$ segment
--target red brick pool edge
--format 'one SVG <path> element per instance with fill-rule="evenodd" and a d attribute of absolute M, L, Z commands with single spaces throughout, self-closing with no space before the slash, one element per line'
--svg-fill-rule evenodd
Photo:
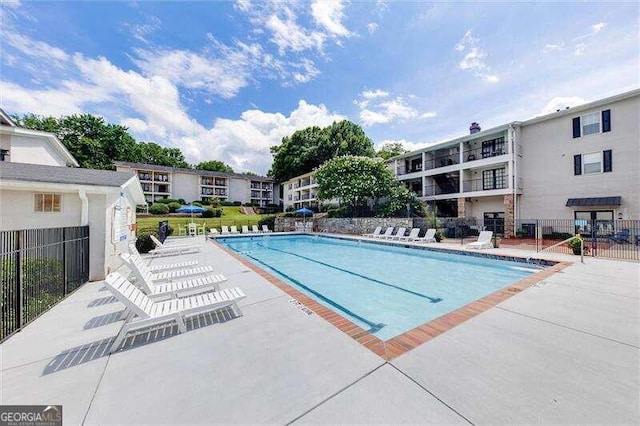
<path fill-rule="evenodd" d="M 386 341 L 380 339 L 332 310 L 328 308 L 266 271 L 250 262 L 238 254 L 213 240 L 207 239 L 212 243 L 243 264 L 291 297 L 297 300 L 318 315 L 362 345 L 387 361 L 391 360 L 411 350 L 483 312 L 569 266 L 571 262 L 560 262 L 466 305 Z"/>

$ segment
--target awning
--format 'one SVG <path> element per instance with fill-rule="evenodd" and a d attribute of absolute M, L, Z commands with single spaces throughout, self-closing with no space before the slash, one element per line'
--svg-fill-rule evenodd
<path fill-rule="evenodd" d="M 603 197 L 581 198 L 572 198 L 568 199 L 566 205 L 567 207 L 590 206 L 617 206 L 621 204 L 621 196 L 614 196 L 612 197 Z"/>

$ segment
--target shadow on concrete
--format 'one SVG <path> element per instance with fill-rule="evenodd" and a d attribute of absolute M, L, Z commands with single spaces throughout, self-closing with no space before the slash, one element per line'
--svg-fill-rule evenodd
<path fill-rule="evenodd" d="M 58 372 L 108 356 L 115 336 L 103 339 L 65 350 L 51 360 L 45 367 L 42 374 L 43 376 Z M 133 335 L 125 339 L 121 347 L 117 352 L 124 352 L 145 345 L 161 341 L 179 334 L 177 325 L 169 324 L 164 326 Z M 189 318 L 186 322 L 187 332 L 215 324 L 221 324 L 237 317 L 230 306 L 216 311 Z M 121 311 L 109 315 L 120 315 Z"/>
<path fill-rule="evenodd" d="M 122 316 L 124 310 L 122 311 L 118 311 L 94 317 L 87 322 L 82 329 L 87 330 L 100 327 L 109 324 L 125 319 Z"/>
<path fill-rule="evenodd" d="M 117 299 L 113 296 L 106 296 L 108 297 L 104 297 L 96 299 L 95 299 L 88 304 L 88 307 L 94 307 L 113 303 L 117 302 Z"/>

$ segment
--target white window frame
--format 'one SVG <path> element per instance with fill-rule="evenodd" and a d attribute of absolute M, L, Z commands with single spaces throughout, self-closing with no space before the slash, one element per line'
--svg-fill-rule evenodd
<path fill-rule="evenodd" d="M 587 114 L 580 117 L 581 135 L 584 136 L 588 136 L 593 134 L 597 134 L 602 132 L 602 127 L 601 116 L 600 112 L 592 112 L 594 113 Z M 585 126 L 589 126 L 598 123 L 598 130 L 589 133 L 585 133 Z M 596 121 L 590 122 L 592 123 L 584 124 L 586 119 L 592 120 L 594 117 Z"/>
<path fill-rule="evenodd" d="M 603 153 L 601 152 L 593 152 L 591 153 L 581 154 L 582 158 L 581 157 L 582 167 L 582 174 L 585 175 L 596 174 L 603 173 L 604 159 Z M 585 159 L 588 156 L 598 156 L 599 160 L 598 164 L 600 166 L 598 171 L 591 171 L 587 172 L 585 167 L 587 163 Z M 597 164 L 594 162 L 592 162 L 588 164 Z"/>
<path fill-rule="evenodd" d="M 59 193 L 34 193 L 33 202 L 33 209 L 34 213 L 38 214 L 59 213 L 63 213 L 63 194 Z M 43 210 L 38 210 L 37 208 L 38 204 L 37 199 L 39 196 L 43 197 Z M 55 205 L 53 197 L 59 197 L 59 210 L 54 210 L 54 205 Z M 50 206 L 51 210 L 47 210 L 46 201 L 46 196 L 51 196 L 51 202 Z"/>

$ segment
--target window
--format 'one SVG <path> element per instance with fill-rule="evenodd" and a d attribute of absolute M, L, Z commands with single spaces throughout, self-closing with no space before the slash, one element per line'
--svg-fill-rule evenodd
<path fill-rule="evenodd" d="M 572 124 L 573 138 L 577 138 L 588 135 L 603 132 L 601 133 L 611 132 L 611 110 L 604 110 L 604 111 L 587 114 L 581 117 L 576 117 L 572 119 Z"/>
<path fill-rule="evenodd" d="M 502 189 L 506 188 L 506 171 L 503 167 L 503 169 L 499 169 L 487 170 L 483 171 L 483 190 Z"/>
<path fill-rule="evenodd" d="M 38 213 L 53 212 L 61 212 L 62 194 L 34 194 L 34 212 Z"/>
<path fill-rule="evenodd" d="M 589 114 L 581 117 L 581 121 L 582 133 L 583 136 L 600 132 L 600 114 L 596 112 L 596 113 Z"/>
<path fill-rule="evenodd" d="M 0 149 L 0 161 L 6 161 L 6 157 L 9 156 L 9 150 L 5 149 Z"/>
<path fill-rule="evenodd" d="M 504 154 L 504 139 L 505 138 L 501 137 L 496 139 L 484 141 L 482 143 L 482 153 L 481 151 L 482 158 L 485 158 Z"/>
<path fill-rule="evenodd" d="M 574 175 L 603 173 L 612 172 L 612 150 L 607 150 L 600 152 L 574 155 Z"/>

